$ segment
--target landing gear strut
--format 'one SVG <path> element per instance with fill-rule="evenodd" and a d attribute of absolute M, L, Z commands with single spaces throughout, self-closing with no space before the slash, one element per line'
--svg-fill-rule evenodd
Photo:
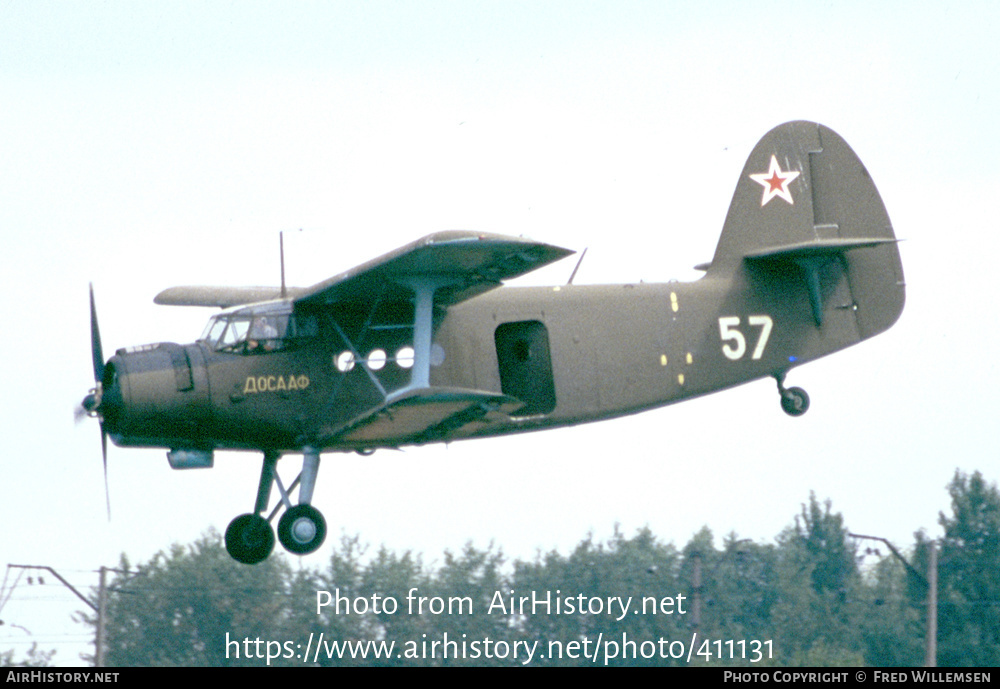
<path fill-rule="evenodd" d="M 806 391 L 799 387 L 785 388 L 783 383 L 785 375 L 783 372 L 775 375 L 775 377 L 780 395 L 782 410 L 789 415 L 795 417 L 803 415 L 808 409 L 810 404 L 810 400 Z"/>
<path fill-rule="evenodd" d="M 310 447 L 303 450 L 303 467 L 300 474 L 286 490 L 274 468 L 281 454 L 273 451 L 265 452 L 254 512 L 238 516 L 228 526 L 225 536 L 226 549 L 233 558 L 244 564 L 256 564 L 266 559 L 273 549 L 275 541 L 274 532 L 270 524 L 282 504 L 286 510 L 278 523 L 278 538 L 289 553 L 306 554 L 316 551 L 322 544 L 326 535 L 326 523 L 321 513 L 310 505 L 319 464 L 319 453 Z M 277 485 L 281 498 L 280 505 L 276 506 L 267 518 L 261 515 L 267 510 L 272 485 Z M 293 506 L 288 494 L 299 486 L 299 504 Z"/>

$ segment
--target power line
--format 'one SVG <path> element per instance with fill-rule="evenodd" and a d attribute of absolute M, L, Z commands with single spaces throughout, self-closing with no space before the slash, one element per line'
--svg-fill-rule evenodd
<path fill-rule="evenodd" d="M 26 570 L 40 570 L 48 572 L 60 582 L 97 614 L 95 642 L 95 667 L 104 667 L 104 630 L 106 614 L 105 608 L 106 596 L 106 577 L 108 571 L 120 572 L 120 570 L 114 570 L 102 566 L 99 571 L 98 604 L 94 603 L 54 569 L 48 566 L 33 565 L 8 564 L 3 584 L 4 588 L 0 588 L 0 612 L 4 604 L 9 600 Z M 6 583 L 12 569 L 21 570 L 8 592 L 6 588 Z M 46 585 L 43 578 L 39 576 L 40 585 Z M 33 583 L 30 578 L 28 583 Z M 4 620 L 0 619 L 0 625 Z"/>

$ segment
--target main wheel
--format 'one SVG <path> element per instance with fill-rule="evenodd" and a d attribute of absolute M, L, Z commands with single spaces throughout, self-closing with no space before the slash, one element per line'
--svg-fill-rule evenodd
<path fill-rule="evenodd" d="M 236 560 L 245 564 L 256 564 L 266 559 L 273 550 L 275 539 L 274 533 L 267 520 L 257 514 L 245 514 L 234 518 L 227 528 L 225 535 L 225 543 L 227 551 Z"/>
<path fill-rule="evenodd" d="M 325 539 L 326 531 L 325 520 L 320 512 L 310 505 L 301 504 L 288 509 L 279 520 L 278 529 L 278 537 L 282 545 L 290 552 L 298 554 L 305 554 L 312 553 L 320 547 Z"/>
<path fill-rule="evenodd" d="M 781 400 L 781 404 L 783 411 L 791 416 L 797 417 L 802 415 L 808 410 L 810 403 L 809 396 L 802 388 L 796 387 L 792 387 L 782 391 Z"/>

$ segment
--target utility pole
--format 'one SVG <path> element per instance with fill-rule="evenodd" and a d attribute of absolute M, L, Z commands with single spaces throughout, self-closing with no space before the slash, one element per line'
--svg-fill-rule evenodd
<path fill-rule="evenodd" d="M 95 642 L 95 667 L 101 668 L 105 667 L 105 647 L 106 625 L 106 578 L 107 568 L 101 565 L 99 579 L 98 604 L 98 609 L 97 624 Z"/>
<path fill-rule="evenodd" d="M 855 538 L 880 541 L 888 547 L 893 556 L 901 562 L 909 572 L 925 584 L 928 588 L 925 641 L 925 667 L 936 667 L 937 604 L 937 542 L 932 540 L 929 545 L 928 576 L 924 576 L 911 565 L 886 538 L 849 533 L 848 535 Z"/>
<path fill-rule="evenodd" d="M 936 667 L 937 607 L 937 591 L 938 587 L 937 578 L 937 541 L 931 541 L 929 545 L 928 580 L 929 591 L 928 598 L 925 667 Z"/>
<path fill-rule="evenodd" d="M 702 587 L 701 578 L 701 555 L 700 551 L 693 551 L 691 555 L 693 559 L 693 575 L 692 579 L 693 589 L 693 599 L 692 620 L 694 631 L 696 635 L 700 632 Z"/>

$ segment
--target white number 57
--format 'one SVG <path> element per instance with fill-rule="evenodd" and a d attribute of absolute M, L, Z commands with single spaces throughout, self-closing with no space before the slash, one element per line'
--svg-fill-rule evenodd
<path fill-rule="evenodd" d="M 735 316 L 728 317 L 719 317 L 720 337 L 722 341 L 722 351 L 727 358 L 734 361 L 741 359 L 745 355 L 747 347 L 746 336 L 739 330 L 740 318 Z M 747 318 L 749 326 L 762 328 L 751 356 L 751 360 L 758 360 L 763 356 L 773 325 L 773 319 L 767 315 L 752 315 Z"/>

